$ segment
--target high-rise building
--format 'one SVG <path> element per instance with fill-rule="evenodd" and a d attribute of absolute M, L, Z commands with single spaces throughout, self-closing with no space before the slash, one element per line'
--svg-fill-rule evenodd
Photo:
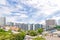
<path fill-rule="evenodd" d="M 29 24 L 28 28 L 29 26 L 29 30 L 37 30 L 39 28 L 43 28 L 43 25 L 41 24 Z"/>
<path fill-rule="evenodd" d="M 37 30 L 38 28 L 42 28 L 44 26 L 41 24 L 32 24 L 20 23 L 15 23 L 15 27 L 16 26 L 24 30 Z"/>
<path fill-rule="evenodd" d="M 21 29 L 26 30 L 28 30 L 28 24 L 22 23 L 21 25 Z"/>
<path fill-rule="evenodd" d="M 30 26 L 29 25 L 30 30 L 33 30 L 33 24 L 29 24 Z"/>
<path fill-rule="evenodd" d="M 10 26 L 14 26 L 14 23 L 12 22 L 7 22 L 6 25 Z"/>
<path fill-rule="evenodd" d="M 6 25 L 6 18 L 4 17 L 0 17 L 0 26 L 2 26 Z"/>
<path fill-rule="evenodd" d="M 16 26 L 22 29 L 23 30 L 28 30 L 28 24 L 24 23 L 15 23 L 15 27 Z"/>
<path fill-rule="evenodd" d="M 46 29 L 50 29 L 55 27 L 56 25 L 56 21 L 52 19 L 50 20 L 46 20 Z"/>
<path fill-rule="evenodd" d="M 20 28 L 21 27 L 21 23 L 15 23 L 14 25 Z"/>
<path fill-rule="evenodd" d="M 43 25 L 41 24 L 35 24 L 35 30 L 40 29 L 38 28 L 43 28 Z"/>

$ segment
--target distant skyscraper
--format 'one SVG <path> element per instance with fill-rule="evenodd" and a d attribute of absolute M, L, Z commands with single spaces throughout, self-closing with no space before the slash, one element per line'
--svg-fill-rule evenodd
<path fill-rule="evenodd" d="M 0 26 L 2 26 L 6 25 L 6 18 L 4 17 L 0 17 Z"/>
<path fill-rule="evenodd" d="M 22 23 L 21 25 L 21 29 L 26 30 L 28 30 L 28 24 Z"/>
<path fill-rule="evenodd" d="M 37 30 L 39 28 L 43 28 L 43 25 L 41 24 L 29 24 L 29 30 Z"/>
<path fill-rule="evenodd" d="M 12 22 L 7 22 L 6 25 L 10 26 L 14 26 L 14 23 Z"/>
<path fill-rule="evenodd" d="M 33 25 L 35 24 L 30 24 L 30 30 L 33 30 Z"/>
<path fill-rule="evenodd" d="M 56 25 L 56 21 L 51 19 L 52 20 L 46 20 L 46 29 L 54 28 Z"/>
<path fill-rule="evenodd" d="M 25 30 L 37 30 L 38 28 L 42 28 L 43 25 L 39 24 L 32 24 L 20 23 L 15 23 L 15 26 L 17 26 L 22 29 Z"/>
<path fill-rule="evenodd" d="M 38 28 L 43 28 L 43 25 L 41 24 L 35 24 L 35 30 L 40 29 Z"/>

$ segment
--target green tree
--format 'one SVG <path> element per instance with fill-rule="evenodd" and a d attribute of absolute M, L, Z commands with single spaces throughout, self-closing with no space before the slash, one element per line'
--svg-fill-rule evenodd
<path fill-rule="evenodd" d="M 0 31 L 0 40 L 24 40 L 26 33 L 23 31 L 20 32 L 16 34 L 12 33 L 9 29 L 9 31 L 5 31 L 4 33 L 4 31 Z"/>
<path fill-rule="evenodd" d="M 32 40 L 45 40 L 45 38 L 41 37 L 37 36 L 39 37 L 37 37 Z"/>
<path fill-rule="evenodd" d="M 8 32 L 0 32 L 0 40 L 6 40 L 11 38 L 11 34 Z"/>
<path fill-rule="evenodd" d="M 42 34 L 43 30 L 44 29 L 40 28 L 36 31 L 40 34 Z"/>
<path fill-rule="evenodd" d="M 5 30 L 0 28 L 0 32 L 7 32 Z"/>
<path fill-rule="evenodd" d="M 54 27 L 55 29 L 60 30 L 60 25 L 56 25 L 56 27 Z"/>
<path fill-rule="evenodd" d="M 36 36 L 37 34 L 37 32 L 33 30 L 30 30 L 28 34 L 31 36 Z"/>
<path fill-rule="evenodd" d="M 8 30 L 7 32 L 12 33 L 12 30 Z"/>

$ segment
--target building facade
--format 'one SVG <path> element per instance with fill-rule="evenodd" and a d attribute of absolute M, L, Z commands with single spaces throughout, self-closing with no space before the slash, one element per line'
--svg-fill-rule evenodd
<path fill-rule="evenodd" d="M 22 23 L 15 23 L 15 27 L 16 26 L 22 29 L 23 30 L 28 30 L 28 24 Z"/>
<path fill-rule="evenodd" d="M 37 30 L 39 28 L 43 28 L 43 25 L 41 24 L 32 24 L 20 23 L 15 23 L 15 27 L 16 26 L 24 30 Z"/>
<path fill-rule="evenodd" d="M 55 27 L 56 25 L 56 21 L 51 19 L 52 20 L 46 20 L 46 29 L 51 29 Z"/>
<path fill-rule="evenodd" d="M 2 26 L 6 25 L 6 18 L 4 17 L 0 17 L 0 26 Z"/>
<path fill-rule="evenodd" d="M 40 29 L 38 28 L 43 28 L 43 25 L 41 24 L 35 24 L 35 30 Z"/>
<path fill-rule="evenodd" d="M 7 22 L 6 25 L 9 26 L 14 26 L 14 23 L 12 22 Z"/>

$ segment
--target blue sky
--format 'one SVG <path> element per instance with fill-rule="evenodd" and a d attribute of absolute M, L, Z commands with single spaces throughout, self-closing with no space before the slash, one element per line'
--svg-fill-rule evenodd
<path fill-rule="evenodd" d="M 27 23 L 44 23 L 46 21 L 44 20 L 51 19 L 59 20 L 60 18 L 60 0 L 0 0 L 0 16 L 2 16 L 6 17 L 8 23 L 9 22 L 19 22 L 24 23 L 22 22 Z"/>

